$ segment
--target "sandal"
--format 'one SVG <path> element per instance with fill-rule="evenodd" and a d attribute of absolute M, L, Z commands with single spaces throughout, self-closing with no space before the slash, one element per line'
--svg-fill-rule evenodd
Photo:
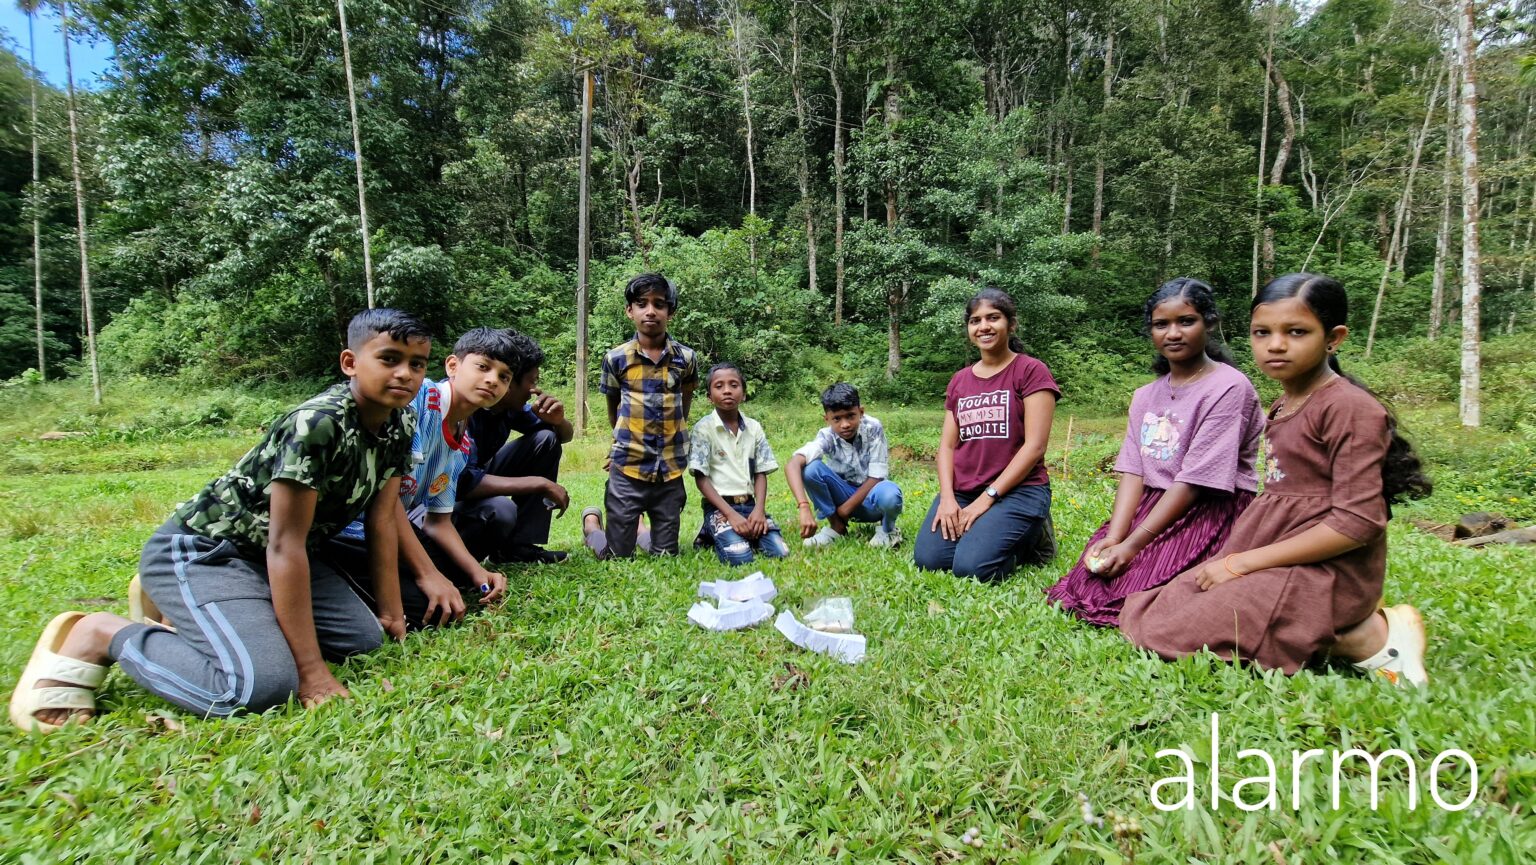
<path fill-rule="evenodd" d="M 44 629 L 23 672 L 14 689 L 9 704 L 9 716 L 13 724 L 25 731 L 52 732 L 64 725 L 41 722 L 35 717 L 35 713 L 46 709 L 92 710 L 96 709 L 95 692 L 105 678 L 108 667 L 56 654 L 71 630 L 87 613 L 72 610 L 56 616 Z M 67 684 L 36 688 L 38 680 L 53 680 Z"/>
<path fill-rule="evenodd" d="M 160 611 L 153 601 L 143 589 L 141 585 L 139 576 L 135 575 L 129 582 L 127 593 L 130 620 L 152 625 L 161 625 L 163 618 Z"/>

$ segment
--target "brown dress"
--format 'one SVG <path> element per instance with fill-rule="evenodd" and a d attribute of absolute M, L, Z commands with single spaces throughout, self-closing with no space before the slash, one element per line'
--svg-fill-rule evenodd
<path fill-rule="evenodd" d="M 1390 438 L 1387 412 L 1368 392 L 1338 377 L 1314 392 L 1296 414 L 1268 420 L 1263 463 L 1264 491 L 1237 520 L 1217 559 L 1289 538 L 1322 523 L 1364 545 L 1324 562 L 1260 570 L 1201 592 L 1197 582 L 1198 567 L 1181 574 L 1165 585 L 1128 596 L 1121 615 L 1121 631 L 1134 643 L 1170 660 L 1208 649 L 1225 659 L 1246 661 L 1292 674 L 1336 641 L 1337 635 L 1364 620 L 1378 608 L 1384 581 L 1388 511 L 1383 494 L 1381 473 Z"/>

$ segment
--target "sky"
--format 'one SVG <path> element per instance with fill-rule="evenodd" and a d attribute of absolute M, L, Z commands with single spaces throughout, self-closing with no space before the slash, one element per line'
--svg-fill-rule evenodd
<path fill-rule="evenodd" d="M 65 85 L 65 71 L 62 42 L 60 38 L 57 13 L 46 5 L 38 10 L 35 26 L 37 65 L 49 83 L 62 89 Z M 112 67 L 112 52 L 110 44 L 103 40 L 92 41 L 77 33 L 70 44 L 77 86 L 91 88 L 98 86 L 98 75 Z M 15 0 L 0 0 L 0 44 L 12 51 L 25 63 L 28 59 L 28 45 L 27 16 L 20 11 Z"/>

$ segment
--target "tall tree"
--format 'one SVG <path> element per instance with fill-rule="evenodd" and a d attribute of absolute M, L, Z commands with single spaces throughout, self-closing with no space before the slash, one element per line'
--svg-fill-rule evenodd
<path fill-rule="evenodd" d="M 349 30 L 345 10 L 345 0 L 337 0 L 337 9 L 340 26 L 353 148 L 353 160 L 355 169 L 367 303 L 369 309 L 375 307 L 375 295 L 364 169 L 364 161 L 358 117 L 353 69 L 351 60 Z"/>
<path fill-rule="evenodd" d="M 93 403 L 100 404 L 102 400 L 102 388 L 96 342 L 96 333 L 88 251 L 88 228 L 82 163 L 80 158 L 78 108 L 72 65 L 70 34 L 70 14 L 68 0 L 60 3 L 60 27 L 63 39 L 67 84 L 67 109 L 70 133 L 72 176 L 76 203 L 77 235 L 81 277 L 80 284 L 92 381 Z"/>
<path fill-rule="evenodd" d="M 1446 277 L 1451 231 L 1451 205 L 1453 194 L 1453 181 L 1455 177 L 1457 117 L 1459 112 L 1459 104 L 1456 96 L 1458 85 L 1458 73 L 1454 52 L 1448 59 L 1450 68 L 1447 81 L 1444 150 L 1442 161 L 1442 186 L 1440 218 L 1436 241 L 1436 251 L 1433 266 L 1431 304 L 1427 335 L 1430 340 L 1438 339 L 1443 324 Z"/>
<path fill-rule="evenodd" d="M 1481 345 L 1480 320 L 1482 287 L 1479 226 L 1481 214 L 1478 161 L 1478 107 L 1476 61 L 1477 41 L 1475 0 L 1462 0 L 1457 15 L 1457 57 L 1461 77 L 1460 114 L 1463 221 L 1462 254 L 1462 321 L 1459 417 L 1463 426 L 1479 427 L 1481 418 Z"/>
<path fill-rule="evenodd" d="M 42 0 L 19 0 L 19 7 L 28 17 L 28 39 L 30 72 L 29 76 L 30 96 L 30 124 L 32 184 L 29 193 L 29 208 L 32 214 L 32 225 L 34 296 L 36 327 L 37 370 L 44 381 L 47 377 L 44 326 L 42 250 L 41 245 L 41 200 L 38 102 L 36 77 L 39 73 L 36 64 L 34 24 L 36 14 Z"/>

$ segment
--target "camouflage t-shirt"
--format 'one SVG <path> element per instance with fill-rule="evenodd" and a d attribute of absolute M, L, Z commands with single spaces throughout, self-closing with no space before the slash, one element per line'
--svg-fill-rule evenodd
<path fill-rule="evenodd" d="M 272 482 L 284 478 L 316 490 L 318 495 L 307 544 L 312 550 L 360 515 L 386 480 L 409 471 L 415 420 L 409 411 L 396 410 L 376 436 L 363 428 L 354 396 L 347 384 L 337 385 L 296 407 L 273 424 L 262 441 L 245 454 L 229 472 L 209 483 L 200 493 L 177 508 L 174 514 L 191 533 L 234 543 L 244 554 L 257 555 L 268 546 Z"/>

